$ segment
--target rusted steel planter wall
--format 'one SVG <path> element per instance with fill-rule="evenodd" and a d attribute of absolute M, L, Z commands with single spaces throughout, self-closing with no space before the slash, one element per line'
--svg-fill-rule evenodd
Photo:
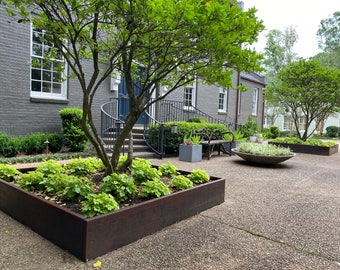
<path fill-rule="evenodd" d="M 212 181 L 187 190 L 178 192 L 159 198 L 151 200 L 132 206 L 127 207 L 111 213 L 87 219 L 80 215 L 37 196 L 0 179 L 0 210 L 31 228 L 39 234 L 84 261 L 95 258 L 141 238 L 179 221 L 224 202 L 225 192 L 225 180 L 212 177 Z"/>
<path fill-rule="evenodd" d="M 268 142 L 271 144 L 284 147 L 289 147 L 293 152 L 298 153 L 303 153 L 321 155 L 326 155 L 328 156 L 334 154 L 338 152 L 338 144 L 335 145 L 330 147 L 321 146 L 317 146 L 298 144 L 290 144 L 284 143 Z"/>

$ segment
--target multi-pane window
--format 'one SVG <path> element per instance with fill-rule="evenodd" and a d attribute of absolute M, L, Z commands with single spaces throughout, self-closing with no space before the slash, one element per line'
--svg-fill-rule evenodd
<path fill-rule="evenodd" d="M 219 94 L 218 107 L 218 111 L 221 112 L 227 112 L 227 100 L 228 94 L 227 90 L 221 87 L 219 89 Z"/>
<path fill-rule="evenodd" d="M 184 106 L 189 107 L 194 106 L 195 98 L 195 96 L 194 87 L 190 86 L 186 86 L 184 89 L 184 95 L 183 99 L 184 103 Z"/>
<path fill-rule="evenodd" d="M 292 126 L 292 117 L 289 115 L 285 115 L 284 118 L 284 124 L 283 129 L 286 130 L 291 130 Z"/>
<path fill-rule="evenodd" d="M 306 118 L 304 117 L 299 117 L 299 130 L 305 130 L 306 122 Z"/>
<path fill-rule="evenodd" d="M 258 104 L 259 90 L 260 89 L 257 88 L 253 89 L 252 105 L 252 115 L 255 116 L 257 115 L 258 111 Z"/>
<path fill-rule="evenodd" d="M 58 98 L 66 99 L 65 67 L 65 62 L 59 50 L 55 48 L 49 40 L 51 40 L 44 30 L 32 28 L 31 65 L 31 97 Z"/>

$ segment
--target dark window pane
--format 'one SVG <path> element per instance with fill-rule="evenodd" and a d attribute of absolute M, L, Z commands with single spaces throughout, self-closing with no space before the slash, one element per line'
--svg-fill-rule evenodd
<path fill-rule="evenodd" d="M 45 92 L 50 93 L 51 91 L 51 83 L 47 82 L 43 82 L 43 87 L 42 91 Z"/>
<path fill-rule="evenodd" d="M 43 71 L 43 80 L 46 81 L 51 81 L 51 72 L 49 71 Z"/>
<path fill-rule="evenodd" d="M 60 94 L 61 94 L 61 84 L 55 83 L 53 83 L 53 93 Z"/>
<path fill-rule="evenodd" d="M 38 44 L 33 44 L 32 49 L 32 54 L 38 56 L 42 56 L 42 46 Z"/>
<path fill-rule="evenodd" d="M 32 91 L 37 92 L 41 92 L 41 83 L 38 81 L 32 81 L 32 86 L 31 84 Z"/>
<path fill-rule="evenodd" d="M 32 69 L 32 79 L 37 80 L 41 80 L 41 70 L 39 69 Z"/>

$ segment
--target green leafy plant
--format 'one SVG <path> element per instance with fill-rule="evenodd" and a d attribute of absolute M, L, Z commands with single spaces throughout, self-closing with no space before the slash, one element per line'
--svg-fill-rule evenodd
<path fill-rule="evenodd" d="M 187 189 L 193 187 L 193 182 L 188 178 L 182 175 L 176 175 L 178 176 L 174 176 L 170 183 L 169 183 L 171 187 L 177 190 L 182 190 Z"/>
<path fill-rule="evenodd" d="M 170 194 L 170 190 L 164 183 L 159 180 L 150 180 L 142 183 L 142 187 L 140 195 L 143 198 L 157 198 L 165 195 Z"/>
<path fill-rule="evenodd" d="M 36 171 L 39 172 L 43 173 L 44 177 L 45 176 L 63 173 L 64 169 L 63 166 L 61 164 L 54 160 L 49 160 L 41 163 L 37 166 Z"/>
<path fill-rule="evenodd" d="M 328 126 L 326 129 L 327 135 L 332 138 L 334 138 L 340 136 L 340 128 L 339 128 L 335 126 Z"/>
<path fill-rule="evenodd" d="M 125 201 L 132 197 L 136 195 L 137 191 L 137 187 L 135 186 L 133 178 L 125 174 L 120 174 L 114 173 L 110 175 L 103 178 L 102 182 L 100 184 L 100 188 L 102 192 L 109 193 L 113 195 L 115 199 L 119 202 Z"/>
<path fill-rule="evenodd" d="M 302 140 L 296 137 L 286 137 L 282 138 L 277 138 L 270 141 L 277 143 L 290 144 L 298 144 L 309 145 L 320 146 L 324 146 L 328 147 L 332 146 L 336 144 L 335 142 L 326 142 L 319 139 L 308 139 L 305 141 Z"/>
<path fill-rule="evenodd" d="M 158 169 L 164 177 L 165 176 L 174 176 L 178 174 L 178 168 L 174 165 L 172 163 L 168 162 L 169 163 L 165 163 L 159 166 Z"/>
<path fill-rule="evenodd" d="M 281 147 L 275 145 L 269 144 L 263 144 L 251 143 L 245 142 L 247 143 L 241 143 L 237 149 L 238 151 L 257 155 L 273 155 L 277 156 L 286 155 L 292 154 L 289 148 Z"/>
<path fill-rule="evenodd" d="M 54 195 L 61 195 L 64 191 L 66 187 L 70 177 L 75 177 L 70 175 L 64 174 L 50 174 L 46 177 L 44 177 L 44 178 L 40 183 L 41 186 L 45 192 Z"/>
<path fill-rule="evenodd" d="M 187 145 L 198 145 L 203 141 L 201 137 L 202 136 L 197 135 L 193 135 L 192 132 L 190 133 L 185 135 L 183 141 L 184 144 Z"/>
<path fill-rule="evenodd" d="M 88 218 L 103 214 L 105 214 L 119 209 L 119 205 L 111 194 L 104 193 L 101 193 L 97 194 L 88 194 L 87 199 L 81 202 L 82 208 L 82 214 L 86 217 Z"/>
<path fill-rule="evenodd" d="M 45 143 L 47 140 L 47 135 L 43 133 L 33 133 L 23 138 L 22 151 L 29 155 L 34 154 L 39 154 L 43 152 L 46 148 L 46 144 Z"/>
<path fill-rule="evenodd" d="M 8 182 L 10 182 L 16 180 L 19 175 L 21 174 L 20 171 L 19 171 L 13 167 L 7 164 L 0 164 L 0 179 L 2 179 Z"/>
<path fill-rule="evenodd" d="M 158 169 L 152 167 L 150 161 L 141 158 L 137 158 L 132 161 L 132 163 L 129 168 L 130 171 L 132 176 L 136 182 L 136 183 L 140 183 L 144 182 L 148 180 L 159 180 L 161 175 L 161 172 L 157 170 Z"/>
<path fill-rule="evenodd" d="M 81 201 L 85 199 L 90 193 L 93 193 L 94 189 L 93 183 L 87 178 L 80 178 L 71 175 L 66 178 L 65 179 L 65 186 L 64 190 L 62 194 L 62 198 L 71 201 Z"/>
<path fill-rule="evenodd" d="M 94 162 L 95 161 L 91 158 L 84 158 L 86 159 L 79 158 L 75 158 L 77 159 L 72 159 L 69 163 L 64 166 L 65 170 L 70 174 L 78 176 L 83 176 L 91 174 L 95 172 L 96 170 Z"/>
<path fill-rule="evenodd" d="M 16 183 L 18 186 L 26 190 L 32 191 L 39 190 L 43 190 L 44 188 L 42 184 L 45 176 L 44 175 L 42 172 L 38 171 L 30 171 L 27 173 L 22 174 L 20 178 Z"/>
<path fill-rule="evenodd" d="M 250 114 L 248 117 L 248 121 L 242 126 L 241 130 L 244 136 L 245 137 L 247 138 L 252 135 L 256 134 L 259 130 L 260 129 L 256 122 L 254 121 L 252 116 Z"/>
<path fill-rule="evenodd" d="M 193 169 L 191 173 L 188 176 L 189 179 L 194 183 L 198 184 L 208 182 L 210 180 L 210 176 L 208 175 L 206 171 L 199 169 Z"/>

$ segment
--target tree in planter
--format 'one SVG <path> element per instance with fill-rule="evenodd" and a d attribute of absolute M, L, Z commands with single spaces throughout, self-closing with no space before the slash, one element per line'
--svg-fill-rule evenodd
<path fill-rule="evenodd" d="M 322 66 L 317 60 L 306 60 L 302 59 L 297 62 L 293 63 L 283 70 L 278 74 L 279 82 L 277 86 L 268 87 L 266 93 L 271 99 L 276 100 L 284 105 L 287 111 L 291 114 L 298 137 L 304 141 L 313 134 L 314 130 L 308 131 L 312 122 L 319 119 L 323 119 L 330 114 L 336 112 L 340 111 L 340 71 L 333 68 Z M 300 116 L 305 118 L 304 132 L 300 135 Z"/>
<path fill-rule="evenodd" d="M 255 7 L 243 12 L 235 0 L 191 1 L 163 0 L 137 0 L 125 1 L 117 0 L 107 1 L 89 0 L 85 1 L 75 0 L 0 0 L 3 4 L 18 7 L 17 13 L 21 22 L 31 20 L 37 29 L 47 30 L 46 41 L 53 45 L 49 58 L 60 52 L 66 61 L 72 76 L 78 78 L 83 94 L 83 112 L 81 124 L 83 130 L 107 168 L 106 174 L 125 169 L 131 162 L 131 153 L 121 167 L 117 167 L 121 148 L 137 120 L 144 110 L 179 87 L 192 83 L 197 77 L 208 83 L 217 83 L 226 87 L 231 85 L 231 76 L 233 70 L 244 71 L 255 71 L 260 69 L 258 62 L 261 56 L 247 46 L 257 41 L 258 33 L 264 29 L 262 22 L 257 19 Z M 118 137 L 112 152 L 112 158 L 108 157 L 93 120 L 91 109 L 95 95 L 103 81 L 116 71 L 124 77 L 129 98 L 130 111 L 125 117 L 125 124 Z M 84 72 L 83 60 L 91 60 L 92 68 L 91 72 Z M 159 95 L 159 84 L 167 86 L 168 92 L 164 95 Z M 34 15 L 30 16 L 29 10 L 34 10 Z M 15 15 L 15 11 L 9 9 L 10 14 Z M 154 95 L 157 99 L 149 99 Z"/>

